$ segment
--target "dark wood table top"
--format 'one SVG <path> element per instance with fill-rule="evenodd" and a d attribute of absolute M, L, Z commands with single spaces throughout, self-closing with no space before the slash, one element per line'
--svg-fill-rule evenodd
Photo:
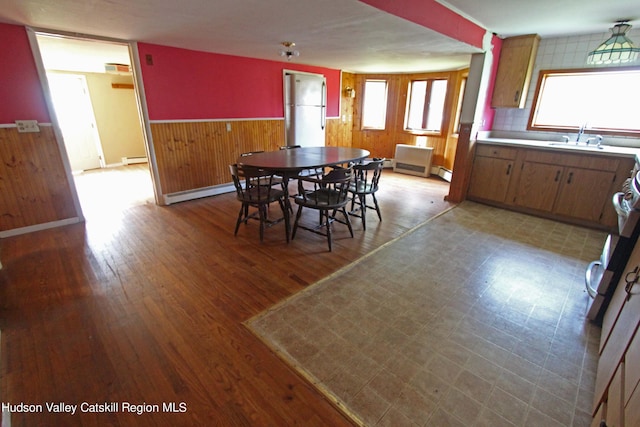
<path fill-rule="evenodd" d="M 340 147 L 301 147 L 299 148 L 264 152 L 238 158 L 237 163 L 241 165 L 276 171 L 298 171 L 304 169 L 308 169 L 325 166 L 329 166 L 358 161 L 367 158 L 371 152 L 363 149 Z"/>

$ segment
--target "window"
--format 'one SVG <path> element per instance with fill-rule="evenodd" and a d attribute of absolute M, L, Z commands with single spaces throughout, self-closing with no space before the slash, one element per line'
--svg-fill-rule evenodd
<path fill-rule="evenodd" d="M 640 67 L 629 68 L 541 71 L 537 86 L 528 129 L 532 130 L 563 131 L 574 131 L 584 126 L 587 131 L 608 134 L 626 134 L 637 135 L 640 131 L 640 122 L 637 115 L 640 110 Z"/>
<path fill-rule="evenodd" d="M 385 129 L 387 98 L 387 82 L 384 80 L 366 80 L 364 90 L 362 125 L 363 128 L 374 129 Z"/>
<path fill-rule="evenodd" d="M 410 82 L 408 107 L 405 128 L 407 130 L 413 130 L 440 133 L 442 129 L 447 88 L 447 79 L 428 79 L 426 80 L 418 80 Z"/>
<path fill-rule="evenodd" d="M 467 81 L 467 77 L 463 77 L 460 84 L 460 89 L 458 97 L 458 101 L 456 106 L 456 110 L 453 129 L 453 134 L 459 134 L 460 121 L 462 108 L 462 102 L 464 97 L 464 93 L 466 86 Z"/>

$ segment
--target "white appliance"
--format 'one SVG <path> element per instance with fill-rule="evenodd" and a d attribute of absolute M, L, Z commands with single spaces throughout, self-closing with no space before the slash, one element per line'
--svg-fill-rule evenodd
<path fill-rule="evenodd" d="M 640 234 L 640 157 L 636 156 L 636 164 L 629 179 L 627 179 L 621 191 L 613 195 L 612 203 L 618 215 L 618 234 L 611 234 L 607 237 L 600 258 L 590 263 L 585 272 L 585 283 L 587 291 L 592 299 L 588 312 L 587 317 L 597 323 L 601 322 L 616 287 L 622 275 L 626 264 Z"/>
<path fill-rule="evenodd" d="M 421 147 L 403 144 L 397 144 L 396 146 L 394 158 L 394 172 L 426 177 L 430 175 L 433 147 Z"/>
<path fill-rule="evenodd" d="M 285 124 L 286 146 L 292 146 L 297 145 L 305 147 L 310 146 L 325 146 L 326 112 L 326 80 L 324 76 L 312 74 L 286 73 L 284 77 L 285 115 Z"/>

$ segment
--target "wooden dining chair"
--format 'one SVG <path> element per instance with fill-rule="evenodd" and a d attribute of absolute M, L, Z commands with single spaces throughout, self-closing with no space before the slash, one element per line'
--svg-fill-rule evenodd
<path fill-rule="evenodd" d="M 255 177 L 251 184 L 252 185 L 259 185 L 266 186 L 264 185 L 275 186 L 281 186 L 284 190 L 284 180 L 281 176 L 273 175 L 267 173 L 261 177 Z M 259 151 L 245 152 L 240 154 L 240 157 L 247 157 L 256 154 L 265 152 L 261 150 Z"/>
<path fill-rule="evenodd" d="M 327 237 L 329 251 L 332 251 L 332 222 L 339 222 L 347 225 L 351 236 L 354 236 L 351 223 L 345 207 L 349 200 L 348 194 L 349 184 L 352 178 L 353 172 L 352 168 L 336 168 L 320 178 L 312 177 L 298 177 L 298 194 L 294 199 L 298 207 L 291 237 L 294 240 L 298 227 Z M 320 222 L 314 226 L 303 225 L 299 222 L 304 208 L 316 210 L 320 212 Z M 337 211 L 343 215 L 344 221 L 336 218 Z"/>
<path fill-rule="evenodd" d="M 264 229 L 285 220 L 285 227 L 286 241 L 289 242 L 290 218 L 285 192 L 271 185 L 271 181 L 274 177 L 263 170 L 256 168 L 244 167 L 240 165 L 234 164 L 229 166 L 230 171 L 236 191 L 236 197 L 241 203 L 235 228 L 234 235 L 237 235 L 241 222 L 247 224 L 249 219 L 257 219 L 260 223 L 260 241 L 263 241 L 264 233 Z M 273 220 L 269 218 L 269 205 L 274 202 L 278 202 L 282 211 L 283 217 Z M 257 208 L 256 212 L 249 213 L 250 207 Z M 255 185 L 256 182 L 261 182 L 261 184 Z"/>
<path fill-rule="evenodd" d="M 375 209 L 378 215 L 379 221 L 382 221 L 380 208 L 376 196 L 379 186 L 379 182 L 383 168 L 384 158 L 375 158 L 371 161 L 365 162 L 353 166 L 354 172 L 354 178 L 349 187 L 349 191 L 352 195 L 351 202 L 350 215 L 362 218 L 363 230 L 366 230 L 366 213 L 367 209 Z M 367 196 L 371 196 L 374 205 L 367 205 Z"/>

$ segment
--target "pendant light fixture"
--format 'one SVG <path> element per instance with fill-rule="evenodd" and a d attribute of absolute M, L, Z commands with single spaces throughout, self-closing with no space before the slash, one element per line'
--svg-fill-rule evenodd
<path fill-rule="evenodd" d="M 640 53 L 640 48 L 636 47 L 632 41 L 625 34 L 631 27 L 626 20 L 618 21 L 610 30 L 612 34 L 610 37 L 587 55 L 587 63 L 596 65 L 605 64 L 612 64 L 629 63 L 637 61 Z"/>
<path fill-rule="evenodd" d="M 288 61 L 290 61 L 292 57 L 296 57 L 299 56 L 299 51 L 292 49 L 295 47 L 295 43 L 293 42 L 286 41 L 281 43 L 285 48 L 285 50 L 281 50 L 280 52 L 280 56 L 286 57 Z"/>

